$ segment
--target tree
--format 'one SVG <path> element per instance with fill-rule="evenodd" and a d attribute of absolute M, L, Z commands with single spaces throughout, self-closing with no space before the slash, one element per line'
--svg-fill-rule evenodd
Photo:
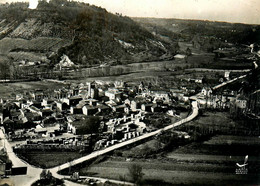
<path fill-rule="evenodd" d="M 40 175 L 40 179 L 45 179 L 47 174 L 47 173 L 45 169 L 43 169 Z"/>
<path fill-rule="evenodd" d="M 51 180 L 52 176 L 52 173 L 48 170 L 46 175 L 46 179 L 49 180 Z"/>
<path fill-rule="evenodd" d="M 0 62 L 0 78 L 6 80 L 7 80 L 9 76 L 10 79 L 10 64 L 7 62 Z"/>
<path fill-rule="evenodd" d="M 77 127 L 77 132 L 79 135 L 86 134 L 91 134 L 98 133 L 99 131 L 100 123 L 100 119 L 99 117 L 91 116 L 89 117 L 87 117 L 81 120 L 74 123 Z"/>
<path fill-rule="evenodd" d="M 128 168 L 130 178 L 131 176 L 132 181 L 136 182 L 134 183 L 138 183 L 143 179 L 141 178 L 145 175 L 144 174 L 142 171 L 142 166 L 141 166 L 137 164 L 131 164 Z"/>
<path fill-rule="evenodd" d="M 52 176 L 51 172 L 49 170 L 47 171 L 44 169 L 43 169 L 40 175 L 40 179 L 43 180 L 51 180 Z"/>

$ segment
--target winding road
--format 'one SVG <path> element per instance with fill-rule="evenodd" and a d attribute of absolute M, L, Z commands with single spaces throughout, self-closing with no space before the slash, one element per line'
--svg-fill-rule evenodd
<path fill-rule="evenodd" d="M 198 114 L 198 105 L 197 101 L 192 101 L 192 111 L 190 115 L 186 118 L 179 121 L 163 128 L 143 135 L 129 140 L 124 142 L 119 143 L 109 147 L 102 150 L 95 151 L 90 154 L 80 158 L 53 168 L 49 169 L 54 177 L 59 179 L 68 178 L 68 176 L 64 176 L 57 173 L 59 171 L 68 168 L 73 165 L 79 164 L 88 160 L 90 160 L 99 156 L 115 150 L 123 147 L 157 135 L 162 131 L 166 131 L 178 126 L 182 124 L 190 121 L 195 118 Z M 5 137 L 3 130 L 0 130 L 0 136 L 2 144 L 4 144 L 10 160 L 12 161 L 14 167 L 27 166 L 27 175 L 11 176 L 10 178 L 16 186 L 29 186 L 40 178 L 40 174 L 42 170 L 41 168 L 37 168 L 18 158 L 13 151 L 12 147 L 8 141 Z M 87 178 L 94 179 L 103 182 L 108 181 L 112 183 L 126 185 L 132 185 L 134 184 L 121 181 L 101 178 L 93 177 L 84 177 Z M 69 186 L 80 185 L 80 184 L 75 183 L 65 180 L 65 184 Z"/>
<path fill-rule="evenodd" d="M 86 161 L 89 160 L 90 160 L 99 156 L 123 147 L 137 142 L 157 135 L 158 134 L 162 131 L 166 131 L 178 126 L 182 124 L 190 121 L 195 118 L 198 114 L 198 105 L 197 101 L 193 101 L 192 104 L 192 113 L 186 118 L 179 121 L 175 123 L 165 127 L 161 129 L 159 129 L 153 132 L 147 133 L 138 137 L 131 139 L 127 141 L 122 142 L 106 148 L 102 150 L 94 151 L 94 152 L 90 154 L 80 158 L 53 168 L 51 169 L 49 169 L 54 176 L 58 178 L 63 178 L 63 176 L 58 174 L 57 172 L 60 170 L 62 170 L 68 168 L 72 165 L 76 165 Z"/>
<path fill-rule="evenodd" d="M 13 167 L 27 167 L 27 174 L 25 175 L 11 176 L 11 180 L 13 181 L 16 186 L 23 186 L 30 185 L 36 181 L 40 178 L 39 176 L 42 170 L 41 168 L 38 168 L 31 165 L 17 157 L 15 153 L 13 151 L 12 147 L 8 141 L 5 137 L 5 135 L 2 128 L 1 130 L 0 128 L 0 133 L 1 143 L 4 147 L 5 148 L 9 158 L 12 161 Z"/>
<path fill-rule="evenodd" d="M 114 145 L 101 150 L 95 151 L 90 154 L 74 160 L 53 168 L 49 169 L 52 174 L 55 178 L 63 179 L 64 178 L 69 178 L 69 176 L 60 175 L 58 172 L 59 171 L 84 162 L 105 154 L 115 150 L 140 141 L 157 135 L 163 131 L 170 130 L 178 126 L 188 122 L 192 120 L 198 116 L 199 111 L 198 102 L 198 94 L 189 98 L 194 101 L 191 102 L 192 108 L 192 112 L 188 117 L 181 120 L 163 128 L 149 133 L 144 134 L 140 136 Z M 27 175 L 15 176 L 11 176 L 10 178 L 16 186 L 29 186 L 33 183 L 39 179 L 42 169 L 40 168 L 34 167 L 18 158 L 13 151 L 12 147 L 6 139 L 2 128 L 0 131 L 0 136 L 2 144 L 4 144 L 8 154 L 9 158 L 13 162 L 14 167 L 23 166 L 27 166 Z M 108 181 L 112 183 L 126 185 L 134 185 L 134 184 L 121 181 L 102 178 L 94 177 L 83 177 L 98 180 L 104 183 L 104 182 Z M 228 81 L 220 84 L 211 89 L 215 90 L 233 82 L 246 77 L 248 75 L 244 75 Z M 81 186 L 83 185 L 75 183 L 65 180 L 65 185 L 72 186 Z"/>

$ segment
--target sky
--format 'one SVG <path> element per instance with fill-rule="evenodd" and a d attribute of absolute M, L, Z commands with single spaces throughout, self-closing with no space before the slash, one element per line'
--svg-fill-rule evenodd
<path fill-rule="evenodd" d="M 260 24 L 260 0 L 80 0 L 87 3 L 92 4 L 106 8 L 109 12 L 116 13 L 121 13 L 124 15 L 132 17 L 146 17 L 169 18 L 192 19 L 219 21 L 253 24 Z M 20 1 L 30 1 L 28 0 L 0 0 L 0 3 Z M 37 5 L 37 0 L 30 0 L 31 2 L 30 8 L 35 8 Z"/>

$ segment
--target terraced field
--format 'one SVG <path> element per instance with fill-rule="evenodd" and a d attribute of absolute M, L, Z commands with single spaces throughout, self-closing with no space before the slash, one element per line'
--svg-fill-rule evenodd
<path fill-rule="evenodd" d="M 70 44 L 70 40 L 60 39 L 62 38 L 56 38 L 40 37 L 30 40 L 23 39 L 19 38 L 12 38 L 8 37 L 1 40 L 0 41 L 0 50 L 1 54 L 7 54 L 8 52 L 15 51 L 39 51 L 55 51 L 59 49 L 59 48 L 68 44 Z"/>

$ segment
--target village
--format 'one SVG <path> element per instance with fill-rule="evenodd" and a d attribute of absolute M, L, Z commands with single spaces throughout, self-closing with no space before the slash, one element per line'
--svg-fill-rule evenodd
<path fill-rule="evenodd" d="M 184 91 L 175 93 L 160 90 L 156 91 L 150 90 L 150 87 L 145 87 L 141 82 L 139 86 L 132 87 L 128 86 L 123 82 L 106 82 L 98 81 L 89 83 L 77 85 L 68 89 L 64 89 L 54 90 L 52 94 L 47 94 L 42 90 L 38 90 L 34 92 L 29 92 L 26 95 L 18 94 L 14 100 L 2 100 L 1 125 L 5 128 L 6 137 L 11 141 L 27 141 L 27 146 L 33 146 L 34 141 L 44 141 L 49 140 L 49 143 L 60 144 L 57 140 L 50 141 L 55 138 L 73 137 L 74 140 L 63 140 L 62 144 L 65 145 L 70 141 L 75 145 L 84 145 L 94 149 L 106 147 L 117 142 L 126 140 L 158 128 L 152 125 L 148 126 L 144 121 L 148 118 L 153 118 L 149 115 L 158 115 L 158 118 L 171 122 L 167 115 L 175 116 L 176 118 L 180 117 L 180 111 L 174 108 L 175 103 L 174 97 L 183 97 L 178 102 L 178 106 L 188 110 L 189 105 L 187 96 L 184 96 Z M 83 139 L 84 143 L 76 143 L 78 138 Z M 95 140 L 94 146 L 90 147 L 90 141 Z M 96 125 L 89 124 L 90 121 Z M 87 125 L 92 125 L 89 129 Z M 161 112 L 165 114 L 157 114 Z M 103 136 L 100 140 L 96 140 Z M 98 132 L 101 135 L 97 136 Z"/>
<path fill-rule="evenodd" d="M 247 100 L 240 96 L 237 91 L 226 88 L 216 91 L 217 87 L 204 87 L 200 90 L 188 89 L 185 87 L 166 89 L 154 89 L 150 83 L 128 84 L 122 81 L 114 81 L 116 82 L 96 80 L 97 81 L 77 84 L 64 85 L 63 89 L 53 90 L 37 90 L 21 94 L 17 94 L 14 99 L 5 100 L 1 99 L 1 110 L 0 117 L 1 125 L 7 139 L 14 144 L 13 148 L 15 153 L 25 152 L 29 150 L 68 151 L 90 153 L 96 150 L 100 150 L 115 144 L 126 141 L 169 125 L 184 118 L 189 115 L 192 95 L 195 95 L 201 109 L 211 109 L 227 111 L 233 108 L 239 109 L 241 112 L 247 108 Z M 227 72 L 225 81 L 229 81 Z"/>

